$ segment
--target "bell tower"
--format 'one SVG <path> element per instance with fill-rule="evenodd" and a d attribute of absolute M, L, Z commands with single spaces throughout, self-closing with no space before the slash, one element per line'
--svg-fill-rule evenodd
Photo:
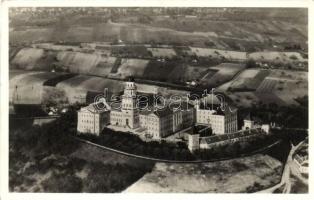
<path fill-rule="evenodd" d="M 136 91 L 137 89 L 133 78 L 129 78 L 127 82 L 125 82 L 125 86 L 124 93 L 122 96 L 122 107 L 121 109 L 123 113 L 123 124 L 127 127 L 133 129 L 138 128 L 139 126 L 139 110 L 137 107 L 137 100 Z"/>

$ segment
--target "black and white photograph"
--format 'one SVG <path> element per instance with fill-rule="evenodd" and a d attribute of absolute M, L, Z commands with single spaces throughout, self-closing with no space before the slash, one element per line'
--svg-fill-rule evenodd
<path fill-rule="evenodd" d="M 305 7 L 186 7 L 176 6 L 128 7 L 112 6 L 82 7 L 50 6 L 21 6 L 8 8 L 8 111 L 8 179 L 8 193 L 204 193 L 208 194 L 225 193 L 286 193 L 309 194 L 309 102 L 308 29 L 309 9 Z"/>

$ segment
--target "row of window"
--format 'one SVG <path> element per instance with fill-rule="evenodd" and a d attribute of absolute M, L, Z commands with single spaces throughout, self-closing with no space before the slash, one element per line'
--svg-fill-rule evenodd
<path fill-rule="evenodd" d="M 110 116 L 122 117 L 122 113 L 117 113 L 111 112 Z"/>
<path fill-rule="evenodd" d="M 80 126 L 80 129 L 83 129 L 85 131 L 90 131 L 95 127 L 91 126 Z M 95 126 L 96 130 L 98 127 L 99 126 Z"/>
<path fill-rule="evenodd" d="M 122 122 L 122 119 L 118 118 L 111 118 L 111 121 L 114 122 Z"/>
<path fill-rule="evenodd" d="M 85 123 L 93 124 L 99 121 L 97 120 L 96 122 L 89 120 L 81 120 L 81 122 L 87 124 Z"/>

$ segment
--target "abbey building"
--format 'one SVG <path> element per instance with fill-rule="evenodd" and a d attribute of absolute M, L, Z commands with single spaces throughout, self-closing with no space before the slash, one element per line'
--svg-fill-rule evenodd
<path fill-rule="evenodd" d="M 221 111 L 213 109 L 204 109 L 200 104 L 192 105 L 186 102 L 178 108 L 167 104 L 162 108 L 157 109 L 150 105 L 144 109 L 139 107 L 137 97 L 137 86 L 131 78 L 129 81 L 125 82 L 124 92 L 117 108 L 110 106 L 105 102 L 105 109 L 99 110 L 97 111 L 92 104 L 78 111 L 78 124 L 77 129 L 79 133 L 87 133 L 99 135 L 104 127 L 108 125 L 112 127 L 120 127 L 130 132 L 144 134 L 146 138 L 159 139 L 167 137 L 175 133 L 194 126 L 196 124 L 200 124 L 205 125 L 211 128 L 214 134 L 220 134 L 231 133 L 237 131 L 237 111 L 233 112 Z"/>

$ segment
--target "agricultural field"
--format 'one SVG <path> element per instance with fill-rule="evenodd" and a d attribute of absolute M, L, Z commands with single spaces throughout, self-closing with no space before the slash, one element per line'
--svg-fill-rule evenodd
<path fill-rule="evenodd" d="M 42 100 L 42 95 L 44 88 L 44 83 L 48 80 L 54 78 L 61 74 L 58 74 L 46 72 L 38 72 L 24 73 L 18 74 L 17 72 L 13 72 L 13 76 L 14 77 L 10 78 L 9 85 L 9 97 L 10 101 L 11 101 L 17 104 L 40 104 Z"/>
<path fill-rule="evenodd" d="M 277 82 L 277 84 L 273 92 L 275 94 L 287 104 L 289 105 L 298 104 L 295 100 L 296 98 L 303 97 L 308 94 L 308 73 L 306 72 L 297 72 L 284 70 L 280 71 L 278 70 L 274 70 L 272 71 L 272 75 L 267 78 L 278 81 Z"/>
<path fill-rule="evenodd" d="M 98 63 L 92 68 L 87 72 L 87 74 L 101 76 L 106 77 L 111 71 L 117 60 L 117 58 L 115 57 L 101 57 Z"/>
<path fill-rule="evenodd" d="M 256 90 L 257 93 L 270 93 L 276 88 L 277 82 L 276 80 L 265 78 L 262 82 L 258 87 Z"/>
<path fill-rule="evenodd" d="M 244 107 L 249 107 L 260 102 L 260 100 L 257 95 L 253 92 L 231 92 L 233 93 L 228 93 L 228 97 L 235 103 L 235 105 L 239 107 L 239 106 Z"/>
<path fill-rule="evenodd" d="M 249 69 L 244 71 L 231 81 L 219 87 L 218 89 L 227 93 L 228 95 L 237 105 L 247 107 L 253 104 L 262 103 L 268 104 L 269 103 L 275 103 L 278 105 L 298 105 L 297 98 L 301 98 L 308 95 L 308 72 L 301 72 L 285 70 L 267 70 Z"/>
<path fill-rule="evenodd" d="M 209 68 L 209 72 L 200 80 L 200 83 L 205 86 L 209 86 L 216 87 L 220 85 L 229 81 L 240 72 L 245 69 L 245 65 L 241 64 L 226 63 L 222 63 L 222 64 L 212 67 Z"/>
<path fill-rule="evenodd" d="M 267 48 L 274 48 L 268 41 L 276 41 L 277 48 L 284 48 L 286 42 L 288 41 L 292 43 L 301 43 L 305 48 L 307 34 L 306 17 L 302 13 L 297 11 L 294 15 L 298 17 L 298 23 L 283 19 L 283 17 L 276 18 L 277 13 L 281 16 L 281 11 L 277 10 L 272 10 L 262 11 L 260 10 L 250 11 L 242 9 L 241 11 L 242 15 L 231 13 L 211 13 L 204 16 L 196 15 L 195 18 L 187 18 L 183 16 L 172 18 L 153 18 L 149 24 L 150 26 L 166 28 L 172 29 L 178 31 L 187 32 L 196 34 L 201 33 L 209 37 L 211 42 L 206 42 L 204 46 L 215 48 L 224 49 L 258 51 Z M 254 15 L 254 18 L 247 19 L 247 15 Z"/>
<path fill-rule="evenodd" d="M 80 73 L 87 74 L 91 69 L 96 67 L 96 65 L 100 62 L 101 58 L 101 56 L 96 54 L 89 54 L 77 52 L 69 52 L 65 51 L 63 52 L 59 52 L 57 56 L 57 60 L 59 61 L 61 65 L 68 67 L 69 71 L 73 73 Z"/>
<path fill-rule="evenodd" d="M 82 75 L 74 75 L 62 78 L 63 73 L 42 72 L 34 72 L 20 73 L 17 71 L 11 71 L 10 74 L 10 102 L 14 102 L 17 104 L 39 104 L 53 96 L 57 97 L 56 94 L 61 94 L 65 96 L 63 97 L 58 96 L 58 98 L 67 103 L 72 104 L 77 103 L 84 103 L 92 101 L 94 96 L 104 92 L 105 88 L 108 88 L 108 94 L 111 98 L 111 95 L 118 94 L 123 90 L 123 82 L 115 80 L 106 79 L 106 78 Z M 51 86 L 45 84 L 50 81 L 54 81 L 53 86 Z"/>
<path fill-rule="evenodd" d="M 109 99 L 114 95 L 120 95 L 124 87 L 124 82 L 122 81 L 109 79 L 101 77 L 53 72 L 39 72 L 15 70 L 11 70 L 9 74 L 10 79 L 9 83 L 10 87 L 10 92 L 9 99 L 10 103 L 23 104 L 32 104 L 37 105 L 49 102 L 68 104 L 82 103 L 83 104 L 93 102 L 95 96 L 102 93 L 107 88 Z M 139 92 L 148 93 L 157 93 L 166 97 L 173 95 L 178 95 L 187 96 L 188 91 L 172 89 L 167 87 L 163 87 L 149 84 L 138 83 L 138 88 Z"/>
<path fill-rule="evenodd" d="M 63 37 L 64 37 L 64 41 L 71 42 L 78 42 L 76 41 L 85 42 L 89 42 L 93 36 L 94 32 L 93 34 L 94 29 L 93 27 L 85 26 L 70 26 L 69 28 Z"/>
<path fill-rule="evenodd" d="M 136 45 L 113 45 L 109 46 L 109 49 L 111 49 L 111 55 L 113 56 L 129 58 L 146 58 L 151 57 L 151 54 L 144 45 L 140 45 L 134 44 Z"/>
<path fill-rule="evenodd" d="M 218 58 L 229 60 L 238 61 L 245 61 L 247 58 L 247 54 L 246 52 L 232 51 L 223 50 L 206 48 L 200 48 L 190 47 L 190 51 L 186 51 L 187 54 L 191 55 L 195 55 L 199 57 L 203 57 Z"/>
<path fill-rule="evenodd" d="M 18 44 L 23 43 L 38 41 L 50 41 L 52 37 L 54 27 L 43 28 L 40 28 L 35 26 L 33 27 L 24 27 L 16 29 L 10 29 L 10 33 L 9 38 L 10 43 Z"/>
<path fill-rule="evenodd" d="M 69 100 L 69 103 L 72 104 L 77 102 L 82 103 L 92 103 L 94 99 L 92 98 L 98 94 L 100 94 L 104 92 L 105 88 L 107 88 L 110 99 L 112 95 L 118 95 L 122 90 L 123 92 L 123 82 L 115 80 L 108 79 L 100 77 L 96 77 L 83 75 L 79 75 L 74 77 L 67 80 L 61 82 L 56 85 L 56 87 L 65 91 L 65 93 Z"/>
<path fill-rule="evenodd" d="M 45 50 L 38 48 L 23 48 L 12 58 L 10 68 L 13 68 L 29 70 L 35 70 L 50 71 L 54 70 L 59 71 L 64 71 L 74 73 L 79 73 L 106 77 L 111 71 L 116 62 L 116 57 L 111 57 L 103 56 L 99 54 L 94 54 L 78 52 L 66 51 L 59 51 Z"/>
<path fill-rule="evenodd" d="M 143 75 L 145 78 L 146 79 L 151 80 L 166 81 L 170 78 L 171 79 L 169 76 L 174 69 L 180 64 L 176 62 L 163 62 L 159 61 L 151 60 L 146 67 Z"/>
<path fill-rule="evenodd" d="M 170 48 L 148 48 L 148 51 L 150 51 L 153 57 L 162 58 L 171 58 L 175 56 L 176 56 L 176 51 L 175 53 L 174 49 Z"/>
<path fill-rule="evenodd" d="M 129 58 L 127 59 L 121 59 L 121 63 L 118 68 L 116 74 L 122 79 L 124 79 L 130 76 L 142 78 L 149 62 L 149 60 L 139 59 L 135 59 Z"/>
<path fill-rule="evenodd" d="M 38 41 L 49 42 L 67 41 L 76 42 L 112 42 L 118 38 L 127 43 L 140 44 L 148 43 L 189 45 L 195 47 L 202 47 L 242 51 L 260 51 L 266 49 L 275 49 L 281 51 L 285 49 L 287 43 L 300 45 L 303 48 L 307 49 L 307 15 L 302 9 L 287 12 L 279 9 L 239 9 L 234 12 L 234 8 L 219 12 L 210 9 L 199 11 L 190 17 L 185 14 L 180 15 L 170 14 L 158 14 L 148 8 L 144 8 L 140 11 L 136 11 L 128 13 L 105 12 L 99 16 L 99 11 L 91 15 L 89 12 L 82 15 L 65 14 L 48 17 L 35 12 L 29 12 L 33 15 L 23 13 L 20 17 L 9 14 L 13 21 L 10 25 L 10 43 L 14 44 Z M 290 16 L 296 16 L 294 19 Z"/>
<path fill-rule="evenodd" d="M 307 62 L 307 58 L 306 60 L 300 53 L 296 52 L 282 52 L 275 51 L 271 52 L 256 52 L 248 54 L 248 58 L 256 61 L 265 62 L 284 63 L 284 64 L 288 63 L 303 62 Z"/>
<path fill-rule="evenodd" d="M 245 91 L 245 90 L 249 91 L 256 90 L 257 88 L 268 74 L 269 74 L 269 71 L 267 70 L 253 69 L 247 69 L 240 74 L 233 80 L 231 85 L 229 86 L 229 90 L 234 91 Z"/>
<path fill-rule="evenodd" d="M 210 70 L 206 67 L 202 66 L 194 66 L 183 64 L 176 66 L 173 70 L 168 76 L 169 81 L 174 81 L 180 83 L 187 81 L 195 81 L 199 80 L 207 74 L 211 73 L 212 72 L 214 73 L 215 71 Z"/>
<path fill-rule="evenodd" d="M 23 48 L 25 49 L 21 49 L 15 56 L 12 61 L 12 64 L 15 65 L 20 68 L 31 69 L 35 66 L 36 62 L 44 55 L 44 50 L 40 49 L 28 48 Z"/>

